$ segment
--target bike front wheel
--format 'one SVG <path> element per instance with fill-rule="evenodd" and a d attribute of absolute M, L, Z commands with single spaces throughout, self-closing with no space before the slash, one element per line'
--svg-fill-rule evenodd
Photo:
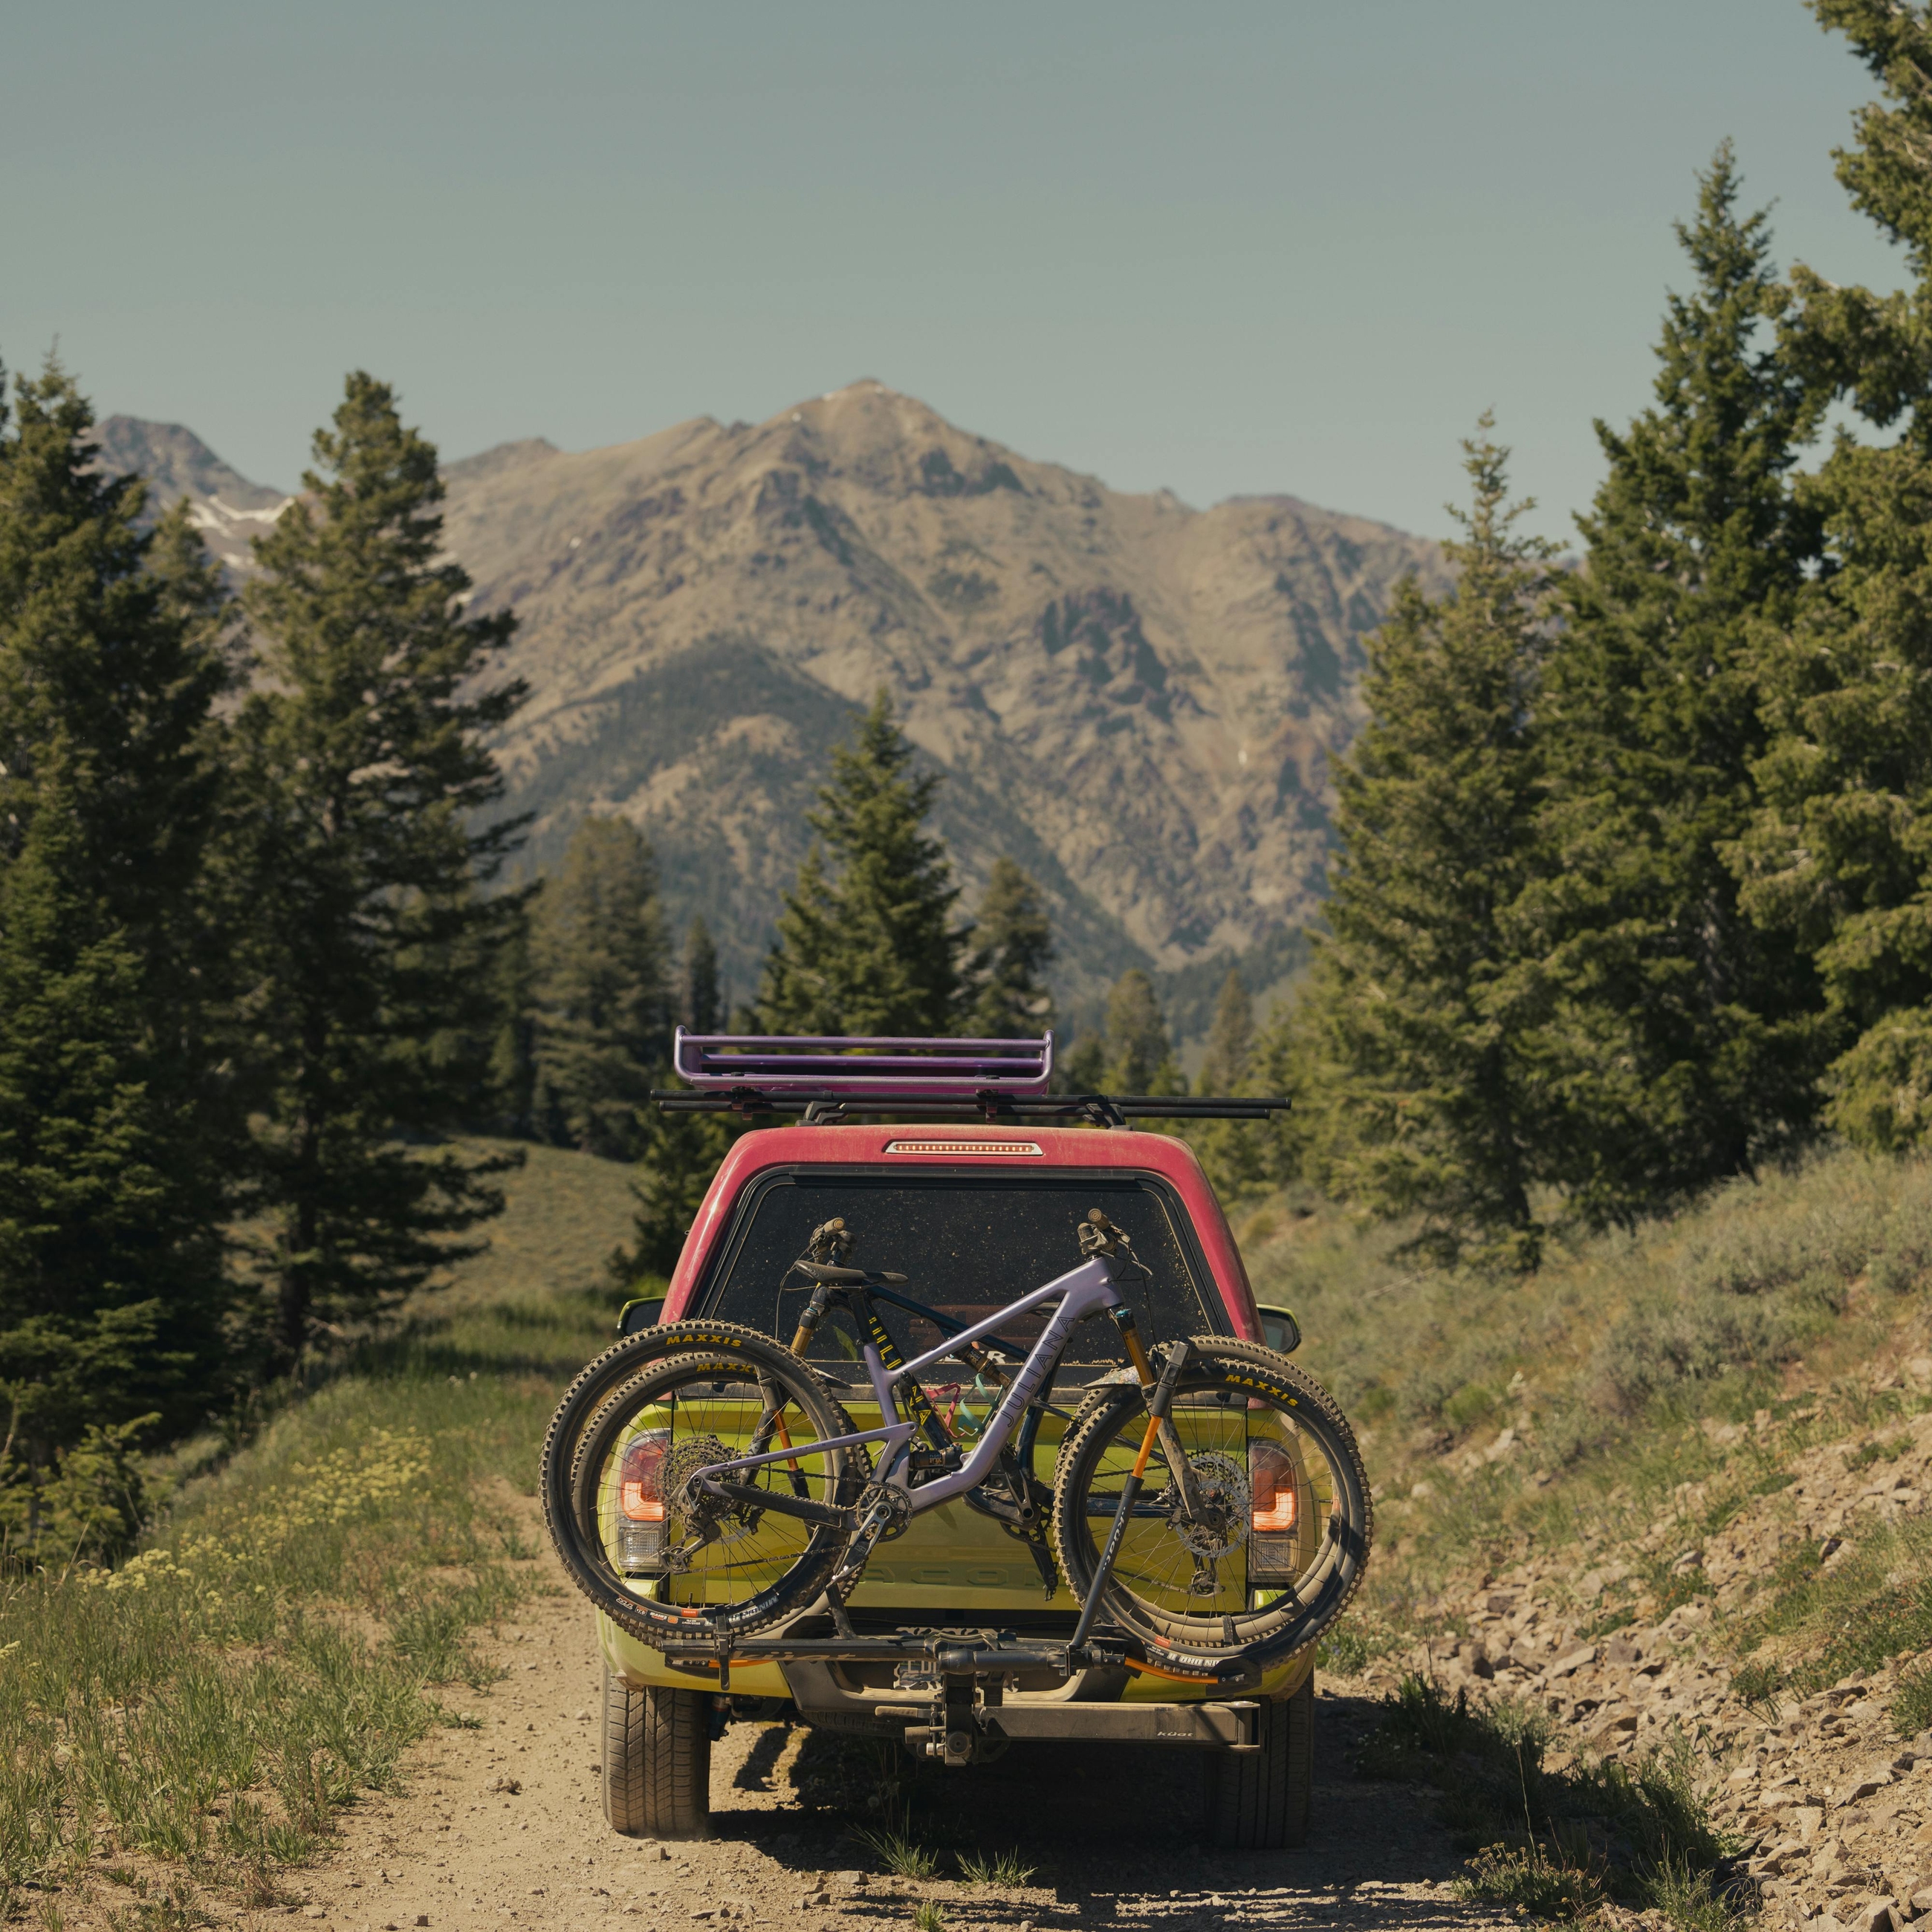
<path fill-rule="evenodd" d="M 1190 1679 L 1243 1678 L 1310 1645 L 1339 1617 L 1361 1582 L 1372 1537 L 1372 1504 L 1366 1472 L 1350 1427 L 1325 1390 L 1282 1355 L 1258 1344 L 1213 1336 L 1196 1339 L 1175 1386 L 1168 1434 L 1145 1448 L 1149 1418 L 1142 1390 L 1123 1384 L 1090 1406 L 1060 1453 L 1052 1530 L 1062 1570 L 1084 1606 L 1091 1591 L 1132 1471 L 1142 1465 L 1142 1480 L 1111 1573 L 1101 1585 L 1100 1619 L 1125 1633 L 1132 1658 L 1155 1671 Z M 1184 1486 L 1173 1467 L 1177 1446 L 1191 1479 Z"/>

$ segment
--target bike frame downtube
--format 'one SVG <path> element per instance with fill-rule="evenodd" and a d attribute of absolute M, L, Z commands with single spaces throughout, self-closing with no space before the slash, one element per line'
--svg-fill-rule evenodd
<path fill-rule="evenodd" d="M 946 1359 L 960 1344 L 976 1340 L 1013 1318 L 1058 1297 L 1060 1303 L 985 1426 L 974 1451 L 960 1469 L 907 1491 L 913 1513 L 920 1513 L 976 1487 L 992 1470 L 1012 1427 L 1058 1360 L 1076 1326 L 1090 1316 L 1121 1305 L 1104 1256 L 1095 1256 L 1075 1269 L 944 1340 L 940 1346 L 894 1370 L 885 1368 L 874 1345 L 866 1343 L 862 1355 L 882 1417 L 897 1414 L 895 1385 Z M 875 1443 L 887 1444 L 885 1468 L 903 1469 L 902 1451 L 916 1430 L 913 1421 L 896 1420 L 876 1429 L 706 1466 L 694 1478 L 703 1482 L 817 1452 Z M 775 1494 L 769 1506 L 783 1514 L 784 1498 Z"/>

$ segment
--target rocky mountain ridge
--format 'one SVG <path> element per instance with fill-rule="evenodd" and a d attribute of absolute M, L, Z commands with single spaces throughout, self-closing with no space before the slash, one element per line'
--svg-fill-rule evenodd
<path fill-rule="evenodd" d="M 217 456 L 198 436 L 183 425 L 148 422 L 121 415 L 104 418 L 95 431 L 103 466 L 117 473 L 139 473 L 148 480 L 151 508 L 161 510 L 186 497 L 191 518 L 210 550 L 234 575 L 244 574 L 252 566 L 251 540 L 270 528 L 290 497 L 249 481 Z"/>
<path fill-rule="evenodd" d="M 916 745 L 946 776 L 938 814 L 972 900 L 994 856 L 1010 854 L 1041 880 L 1052 902 L 1065 992 L 1085 997 L 1130 963 L 1174 971 L 1227 956 L 1274 957 L 1318 904 L 1329 842 L 1330 765 L 1358 724 L 1361 644 L 1404 574 L 1447 581 L 1433 544 L 1285 496 L 1237 499 L 1198 512 L 1168 494 L 1127 494 L 961 430 L 916 400 L 866 380 L 752 424 L 696 418 L 628 444 L 571 454 L 532 440 L 448 465 L 448 540 L 476 581 L 475 608 L 514 608 L 522 621 L 509 664 L 532 692 L 502 743 L 512 808 L 534 814 L 529 863 L 548 867 L 586 812 L 622 813 L 656 845 L 674 918 L 702 911 L 718 932 L 734 988 L 748 991 L 776 907 L 809 842 L 803 814 L 855 709 L 885 686 Z M 245 570 L 244 520 L 274 514 L 178 447 L 143 462 L 142 425 L 118 418 L 103 426 L 106 459 L 155 474 L 160 493 L 186 490 L 224 559 Z"/>

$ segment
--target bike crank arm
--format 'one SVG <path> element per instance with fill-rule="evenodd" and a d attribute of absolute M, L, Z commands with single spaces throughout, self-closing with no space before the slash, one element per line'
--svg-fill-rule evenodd
<path fill-rule="evenodd" d="M 1162 1435 L 1175 1387 L 1190 1350 L 1185 1341 L 1174 1344 L 1149 1400 L 1149 1420 L 1136 1460 L 1124 1481 L 1111 1529 L 1088 1591 L 1070 1647 L 1076 1657 L 1084 1652 L 1127 1528 L 1135 1514 L 1133 1507 L 1156 1439 Z"/>

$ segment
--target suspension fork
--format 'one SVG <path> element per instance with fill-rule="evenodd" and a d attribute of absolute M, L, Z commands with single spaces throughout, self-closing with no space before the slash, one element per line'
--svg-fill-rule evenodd
<path fill-rule="evenodd" d="M 1199 1498 L 1193 1472 L 1168 1414 L 1172 1394 L 1172 1376 L 1179 1373 L 1176 1364 L 1184 1360 L 1189 1352 L 1187 1343 L 1178 1342 L 1168 1354 L 1167 1367 L 1157 1378 L 1138 1333 L 1133 1310 L 1124 1303 L 1108 1312 L 1120 1333 L 1124 1347 L 1150 1406 L 1150 1420 L 1147 1448 L 1143 1450 L 1141 1465 L 1143 1468 L 1154 1440 L 1158 1439 L 1168 1461 L 1171 1474 L 1180 1493 L 1184 1514 L 1191 1521 L 1198 1514 Z M 1156 1402 L 1156 1390 L 1162 1384 L 1167 1388 L 1167 1396 Z"/>
<path fill-rule="evenodd" d="M 766 1411 L 753 1436 L 748 1453 L 755 1456 L 767 1450 L 774 1429 L 782 1448 L 788 1450 L 794 1447 L 784 1413 L 786 1402 L 772 1379 L 761 1372 L 757 1378 Z M 797 1460 L 788 1460 L 789 1485 L 794 1495 L 802 1498 L 808 1494 L 808 1486 Z"/>
<path fill-rule="evenodd" d="M 789 1450 L 794 1445 L 783 1409 L 786 1407 L 774 1382 L 762 1374 L 757 1379 L 767 1408 L 752 1441 L 749 1453 L 754 1455 L 764 1454 L 775 1432 L 781 1448 Z M 802 1358 L 825 1312 L 825 1290 L 822 1286 L 814 1293 L 802 1312 L 790 1346 L 792 1352 Z M 797 1460 L 791 1458 L 788 1462 L 790 1487 L 796 1496 L 804 1497 L 808 1494 L 808 1486 Z"/>
<path fill-rule="evenodd" d="M 1107 1311 L 1120 1334 L 1124 1347 L 1143 1391 L 1150 1390 L 1155 1385 L 1156 1377 L 1138 1331 L 1136 1319 L 1132 1308 L 1123 1302 Z"/>
<path fill-rule="evenodd" d="M 1157 1437 L 1167 1429 L 1166 1416 L 1180 1376 L 1190 1350 L 1184 1340 L 1173 1344 L 1160 1376 L 1148 1393 L 1149 1420 L 1136 1460 L 1122 1484 L 1112 1523 L 1092 1579 L 1070 1648 L 1076 1658 L 1083 1652 L 1096 1616 L 1144 1479 L 1144 1472 Z"/>

